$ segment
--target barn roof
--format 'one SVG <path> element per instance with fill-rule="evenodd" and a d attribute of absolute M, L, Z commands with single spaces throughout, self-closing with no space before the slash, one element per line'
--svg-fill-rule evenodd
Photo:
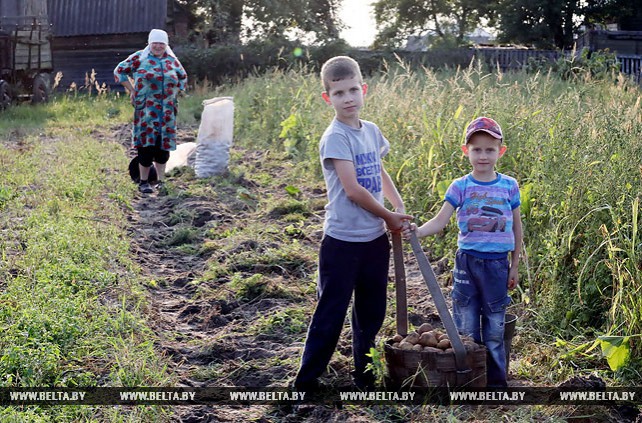
<path fill-rule="evenodd" d="M 11 17 L 20 15 L 21 5 L 20 0 L 2 0 L 0 3 L 0 18 L 9 16 Z"/>
<path fill-rule="evenodd" d="M 52 24 L 54 36 L 59 37 L 86 35 L 117 34 L 147 32 L 153 28 L 165 28 L 167 13 L 167 0 L 47 0 L 47 5 L 49 20 Z"/>

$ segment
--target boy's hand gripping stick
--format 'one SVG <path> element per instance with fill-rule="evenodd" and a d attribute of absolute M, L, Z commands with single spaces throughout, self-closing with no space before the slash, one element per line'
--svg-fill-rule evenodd
<path fill-rule="evenodd" d="M 442 292 L 439 286 L 435 275 L 430 264 L 421 247 L 415 231 L 411 231 L 410 242 L 421 272 L 435 304 L 455 354 L 455 360 L 458 373 L 465 373 L 472 372 L 466 361 L 467 356 L 465 347 L 462 342 L 451 315 Z"/>

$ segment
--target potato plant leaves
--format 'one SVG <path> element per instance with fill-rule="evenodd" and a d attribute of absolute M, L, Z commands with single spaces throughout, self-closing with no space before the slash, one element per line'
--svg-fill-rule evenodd
<path fill-rule="evenodd" d="M 629 336 L 600 336 L 599 339 L 603 356 L 606 358 L 611 370 L 616 371 L 623 367 L 630 358 L 630 351 Z"/>

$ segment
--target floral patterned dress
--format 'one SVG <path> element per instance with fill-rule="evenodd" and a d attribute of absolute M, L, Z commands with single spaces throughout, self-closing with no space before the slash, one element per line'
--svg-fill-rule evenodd
<path fill-rule="evenodd" d="M 187 74 L 179 61 L 174 57 L 166 53 L 161 57 L 156 57 L 150 54 L 145 58 L 141 60 L 143 49 L 133 54 L 117 65 L 114 71 L 115 81 L 120 83 L 132 77 L 135 90 L 135 105 L 132 147 L 137 148 L 157 145 L 163 150 L 172 151 L 176 149 L 176 121 L 178 101 L 177 96 L 180 91 L 185 89 Z M 160 143 L 156 145 L 158 139 Z"/>

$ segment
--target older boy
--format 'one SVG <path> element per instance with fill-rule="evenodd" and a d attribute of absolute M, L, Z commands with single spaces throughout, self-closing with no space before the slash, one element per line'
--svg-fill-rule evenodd
<path fill-rule="evenodd" d="M 389 152 L 389 143 L 375 124 L 359 119 L 368 85 L 363 83 L 358 62 L 346 56 L 337 56 L 327 61 L 322 67 L 321 76 L 324 86 L 323 99 L 335 110 L 335 117 L 322 136 L 319 149 L 328 198 L 324 226 L 324 235 L 319 252 L 319 276 L 317 290 L 318 302 L 309 327 L 300 368 L 294 383 L 296 389 L 313 390 L 318 387 L 318 379 L 325 370 L 336 347 L 351 298 L 354 291 L 351 322 L 354 364 L 353 379 L 357 387 L 366 388 L 374 386 L 374 375 L 365 369 L 370 360 L 367 355 L 384 320 L 386 304 L 386 290 L 390 248 L 385 229 L 400 231 L 404 220 L 413 218 L 405 213 L 403 202 L 392 180 L 384 168 L 382 158 Z M 384 197 L 388 199 L 397 212 L 392 212 L 383 205 Z"/>
<path fill-rule="evenodd" d="M 460 332 L 473 337 L 477 343 L 483 341 L 489 352 L 487 375 L 488 385 L 492 387 L 506 387 L 507 381 L 503 335 L 504 329 L 505 310 L 510 301 L 507 290 L 515 288 L 518 283 L 518 266 L 523 234 L 520 213 L 520 195 L 517 180 L 495 171 L 495 165 L 506 149 L 501 128 L 493 119 L 481 117 L 474 120 L 468 125 L 462 150 L 469 160 L 473 169 L 471 173 L 453 181 L 446 193 L 444 204 L 436 216 L 418 228 L 413 223 L 404 232 L 404 237 L 409 236 L 409 230 L 416 230 L 417 236 L 422 237 L 435 234 L 446 227 L 455 209 L 459 230 L 452 295 L 454 321 Z"/>

